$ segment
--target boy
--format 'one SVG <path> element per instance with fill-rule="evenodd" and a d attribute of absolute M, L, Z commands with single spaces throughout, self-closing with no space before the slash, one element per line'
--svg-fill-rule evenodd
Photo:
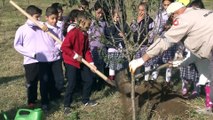
<path fill-rule="evenodd" d="M 42 61 L 40 61 L 47 65 L 45 69 L 48 71 L 49 80 L 48 84 L 49 94 L 50 100 L 56 100 L 60 98 L 62 96 L 60 95 L 64 88 L 64 78 L 63 74 L 62 63 L 60 47 L 61 47 L 60 43 L 57 42 L 51 37 L 46 33 L 43 32 L 44 40 L 40 43 L 41 47 L 43 44 L 43 49 L 41 49 L 41 51 L 46 59 Z M 61 29 L 57 26 L 58 16 L 58 11 L 56 8 L 52 7 L 48 7 L 46 10 L 46 21 L 45 25 L 48 27 L 49 31 L 59 38 L 61 41 L 62 39 L 62 34 Z"/>
<path fill-rule="evenodd" d="M 66 19 L 67 18 L 63 16 L 63 11 L 62 4 L 58 3 L 54 3 L 50 6 L 53 7 L 56 9 L 57 9 L 58 13 L 58 17 L 57 26 L 62 30 L 64 26 L 64 22 Z"/>
<path fill-rule="evenodd" d="M 77 78 L 76 79 L 78 70 L 81 74 L 82 79 L 83 83 L 82 100 L 83 103 L 86 107 L 87 105 L 94 106 L 98 104 L 92 100 L 91 102 L 89 98 L 91 94 L 91 89 L 93 82 L 92 75 L 91 77 L 91 72 L 88 67 L 83 64 L 81 64 L 83 58 L 89 62 L 93 67 L 92 71 L 95 71 L 96 67 L 94 65 L 91 53 L 89 48 L 89 44 L 87 30 L 88 30 L 90 26 L 91 20 L 86 17 L 84 13 L 85 12 L 80 12 L 77 18 L 79 22 L 79 26 L 74 28 L 68 32 L 65 38 L 61 48 L 63 52 L 62 53 L 65 64 L 66 71 L 68 83 L 65 94 L 64 105 L 65 108 L 64 111 L 65 114 L 70 114 L 71 110 L 70 106 L 72 102 L 73 91 L 76 84 Z"/>
<path fill-rule="evenodd" d="M 80 0 L 80 4 L 78 6 L 79 10 L 82 11 L 89 10 L 90 12 L 89 7 L 89 1 L 85 0 Z"/>
<path fill-rule="evenodd" d="M 89 36 L 89 38 L 90 44 L 89 42 L 90 48 L 94 62 L 95 66 L 97 66 L 98 70 L 104 73 L 105 63 L 100 53 L 100 50 L 105 51 L 106 51 L 106 46 L 104 46 L 101 42 L 101 40 L 104 34 L 104 29 L 106 26 L 106 21 L 103 20 L 103 14 L 104 16 L 103 10 L 99 2 L 96 2 L 94 6 L 95 18 L 96 19 L 92 20 L 90 28 L 88 32 Z M 93 89 L 95 90 L 99 90 L 104 87 L 104 81 L 96 75 L 94 73 L 94 80 Z"/>
<path fill-rule="evenodd" d="M 37 87 L 38 79 L 40 79 L 40 87 L 41 99 L 42 105 L 46 105 L 48 102 L 48 100 L 46 90 L 46 85 L 42 78 L 41 80 L 39 60 L 38 58 L 37 43 L 38 40 L 43 39 L 42 35 L 43 31 L 36 26 L 32 21 L 28 19 L 24 25 L 20 26 L 16 32 L 15 38 L 14 41 L 14 47 L 16 50 L 17 51 L 24 56 L 24 63 L 23 61 L 25 72 L 26 81 L 27 93 L 27 103 L 29 107 L 34 107 L 36 103 L 37 97 Z M 32 16 L 35 20 L 40 20 L 40 17 L 42 13 L 42 10 L 37 7 L 33 5 L 31 5 L 27 7 L 26 12 Z"/>

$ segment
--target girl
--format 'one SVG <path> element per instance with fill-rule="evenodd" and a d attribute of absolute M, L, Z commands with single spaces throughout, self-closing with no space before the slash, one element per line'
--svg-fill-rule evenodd
<path fill-rule="evenodd" d="M 138 7 L 138 14 L 136 22 L 134 19 L 130 26 L 131 30 L 134 32 L 133 37 L 134 42 L 138 45 L 142 44 L 142 46 L 140 50 L 136 52 L 136 58 L 140 58 L 145 52 L 148 47 L 153 41 L 148 34 L 151 32 L 154 26 L 154 22 L 152 18 L 148 15 L 147 10 L 148 12 L 148 6 L 146 2 L 141 2 Z M 152 68 L 150 67 L 155 67 L 155 62 L 156 64 L 159 58 L 157 57 L 155 58 L 154 58 L 145 63 L 145 71 L 148 71 Z M 156 71 L 152 73 L 152 77 L 151 79 L 153 80 L 157 78 L 157 71 Z M 149 79 L 149 74 L 146 74 L 145 77 L 145 81 L 148 81 Z M 141 69 L 138 69 L 136 72 L 136 74 L 140 73 L 141 71 Z M 145 39 L 148 35 L 148 40 L 145 40 Z M 138 82 L 137 78 L 136 81 L 137 82 Z"/>
<path fill-rule="evenodd" d="M 156 26 L 154 30 L 154 34 L 156 35 L 163 36 L 164 32 L 169 29 L 169 22 L 171 21 L 171 17 L 170 19 L 169 16 L 166 11 L 167 7 L 173 2 L 175 1 L 173 0 L 163 0 L 162 3 L 162 11 L 161 9 L 156 17 L 155 22 L 155 24 Z M 174 45 L 174 46 L 170 48 L 166 51 L 165 51 L 161 57 L 162 59 L 161 58 L 160 62 L 167 63 L 172 60 L 173 60 L 177 47 L 177 45 Z M 167 83 L 169 83 L 171 79 L 172 72 L 172 68 L 171 67 L 167 67 L 169 68 L 166 68 L 166 76 L 165 78 Z"/>
<path fill-rule="evenodd" d="M 63 30 L 63 34 L 65 37 L 67 33 L 72 29 L 76 27 L 77 23 L 77 18 L 79 12 L 81 12 L 77 9 L 73 9 L 69 14 L 67 20 L 65 22 Z"/>
<path fill-rule="evenodd" d="M 129 29 L 127 23 L 122 22 L 121 21 L 119 13 L 120 12 L 116 9 L 114 9 L 112 13 L 113 19 L 113 24 L 106 28 L 104 32 L 106 37 L 108 40 L 107 46 L 108 48 L 108 61 L 107 65 L 109 66 L 109 78 L 110 80 L 114 80 L 115 72 L 125 67 L 125 60 L 122 58 L 124 58 L 121 53 L 122 49 L 126 47 L 125 46 L 123 39 L 124 35 L 128 33 Z M 122 32 L 121 28 L 122 23 L 124 23 L 123 24 L 124 31 Z M 124 19 L 123 21 L 125 21 Z"/>

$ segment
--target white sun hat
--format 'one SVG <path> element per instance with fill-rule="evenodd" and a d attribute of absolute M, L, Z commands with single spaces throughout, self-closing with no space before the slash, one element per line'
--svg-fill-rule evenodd
<path fill-rule="evenodd" d="M 183 7 L 185 6 L 181 3 L 179 2 L 174 2 L 170 4 L 166 10 L 167 12 L 167 14 L 171 14 Z"/>

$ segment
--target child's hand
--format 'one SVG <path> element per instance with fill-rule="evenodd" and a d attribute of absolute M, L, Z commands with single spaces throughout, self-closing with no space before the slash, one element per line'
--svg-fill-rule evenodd
<path fill-rule="evenodd" d="M 82 62 L 82 56 L 79 56 L 75 59 L 79 62 Z"/>
<path fill-rule="evenodd" d="M 120 32 L 118 35 L 121 37 L 124 37 L 124 33 Z"/>
<path fill-rule="evenodd" d="M 47 32 L 48 31 L 48 27 L 45 25 L 43 25 L 41 29 L 45 32 Z"/>
<path fill-rule="evenodd" d="M 82 62 L 82 56 L 81 56 L 76 53 L 75 54 L 73 58 L 74 59 L 78 61 L 78 62 Z"/>

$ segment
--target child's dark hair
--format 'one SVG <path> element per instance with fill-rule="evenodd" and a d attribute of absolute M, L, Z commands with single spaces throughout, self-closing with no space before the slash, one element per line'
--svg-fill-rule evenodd
<path fill-rule="evenodd" d="M 54 3 L 50 6 L 55 8 L 59 11 L 63 11 L 62 4 L 58 3 Z"/>
<path fill-rule="evenodd" d="M 46 11 L 46 16 L 54 15 L 58 15 L 58 10 L 54 7 L 51 6 L 47 8 Z"/>
<path fill-rule="evenodd" d="M 127 18 L 125 10 L 123 10 L 123 11 L 116 8 L 115 7 L 112 11 L 112 16 L 114 17 L 117 12 L 118 15 L 121 11 L 121 16 L 119 16 L 123 23 L 125 23 Z"/>
<path fill-rule="evenodd" d="M 27 7 L 26 12 L 32 16 L 35 14 L 42 14 L 42 10 L 34 5 L 31 5 Z"/>
<path fill-rule="evenodd" d="M 140 6 L 144 6 L 147 13 L 149 9 L 147 2 L 140 2 L 138 6 L 139 7 Z"/>
<path fill-rule="evenodd" d="M 81 11 L 77 9 L 73 9 L 69 14 L 68 19 L 70 20 L 68 21 L 74 22 L 78 15 Z"/>
<path fill-rule="evenodd" d="M 65 22 L 63 30 L 63 34 L 65 37 L 67 33 L 67 29 L 70 24 L 74 22 L 76 21 L 74 20 L 76 20 L 78 15 L 81 11 L 77 9 L 73 9 L 69 14 L 67 20 Z"/>
<path fill-rule="evenodd" d="M 96 2 L 94 5 L 94 10 L 96 11 L 101 8 L 102 9 L 103 9 L 100 3 L 101 2 Z"/>
<path fill-rule="evenodd" d="M 77 20 L 79 21 L 87 19 L 90 19 L 91 21 L 91 18 L 88 12 L 84 11 L 80 11 L 77 16 Z"/>
<path fill-rule="evenodd" d="M 187 6 L 192 7 L 194 6 L 198 8 L 205 9 L 205 7 L 202 1 L 203 0 L 195 0 L 193 1 Z"/>
<path fill-rule="evenodd" d="M 86 0 L 80 0 L 80 4 L 82 5 L 89 6 L 89 2 Z"/>
<path fill-rule="evenodd" d="M 170 1 L 171 3 L 175 1 L 173 0 L 162 0 L 162 2 L 166 1 Z"/>

